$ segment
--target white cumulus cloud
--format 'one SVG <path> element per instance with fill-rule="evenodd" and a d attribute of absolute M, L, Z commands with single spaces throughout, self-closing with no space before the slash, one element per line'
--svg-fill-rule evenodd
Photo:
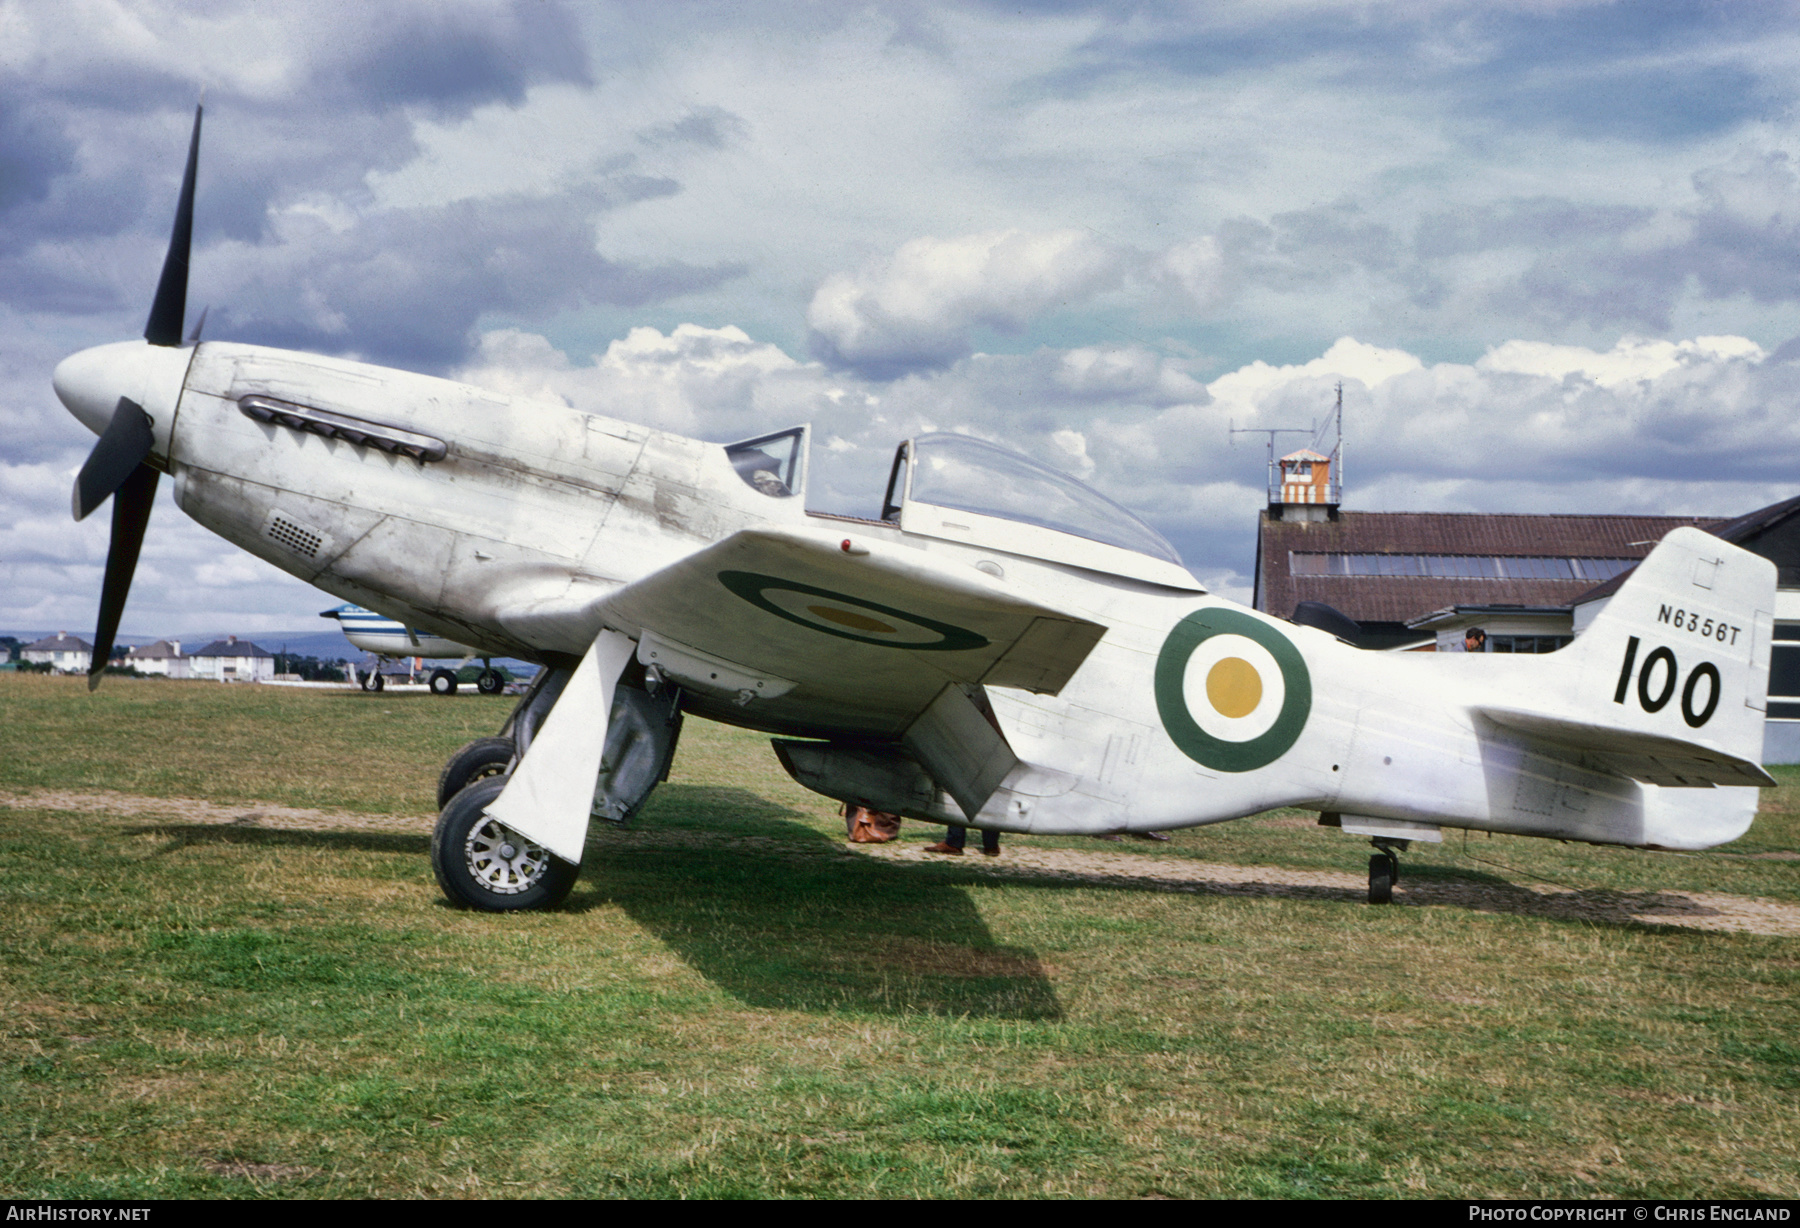
<path fill-rule="evenodd" d="M 866 370 L 891 372 L 944 365 L 970 352 L 969 332 L 982 327 L 1014 333 L 1045 313 L 1080 303 L 1121 282 L 1131 256 L 1074 228 L 1041 233 L 1009 229 L 949 238 L 922 237 L 905 242 L 890 258 L 856 273 L 835 273 L 824 280 L 815 293 L 806 316 L 823 352 L 840 364 Z"/>

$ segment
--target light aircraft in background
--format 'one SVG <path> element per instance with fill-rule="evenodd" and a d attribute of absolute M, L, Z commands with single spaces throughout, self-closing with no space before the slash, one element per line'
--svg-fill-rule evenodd
<path fill-rule="evenodd" d="M 477 690 L 484 695 L 500 694 L 505 688 L 505 676 L 493 667 L 489 656 L 478 649 L 427 633 L 358 605 L 346 604 L 321 612 L 320 617 L 337 620 L 350 645 L 381 658 L 459 659 L 459 667 L 478 657 L 483 658 L 483 669 L 476 679 Z M 453 695 L 458 687 L 457 670 L 438 666 L 429 674 L 429 688 L 434 694 Z M 378 665 L 357 679 L 364 690 L 380 692 L 385 687 Z"/>
<path fill-rule="evenodd" d="M 424 633 L 547 666 L 496 737 L 472 743 L 446 766 L 431 857 L 451 900 L 494 911 L 555 905 L 575 883 L 591 818 L 628 817 L 665 775 L 686 714 L 769 732 L 788 772 L 822 795 L 929 821 L 1029 833 L 1096 834 L 1192 827 L 1293 806 L 1375 841 L 1370 898 L 1387 899 L 1401 847 L 1457 828 L 1646 848 L 1701 849 L 1741 836 L 1757 805 L 1775 580 L 1772 563 L 1691 528 L 1669 533 L 1574 644 L 1550 656 L 1378 654 L 1210 596 L 1157 532 L 1103 495 L 1026 457 L 964 435 L 932 434 L 901 442 L 875 519 L 818 514 L 804 508 L 810 429 L 802 426 L 733 444 L 706 443 L 590 412 L 342 359 L 182 337 L 200 118 L 197 112 L 172 240 L 143 340 L 99 346 L 65 358 L 53 376 L 60 400 L 100 438 L 75 484 L 75 515 L 115 501 L 94 661 L 108 659 L 160 475 L 172 476 L 177 504 L 204 526 L 297 577 Z"/>

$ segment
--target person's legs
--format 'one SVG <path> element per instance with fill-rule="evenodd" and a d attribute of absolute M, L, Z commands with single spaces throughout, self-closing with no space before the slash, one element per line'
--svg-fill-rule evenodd
<path fill-rule="evenodd" d="M 1000 831 L 989 829 L 982 829 L 982 836 L 983 853 L 988 856 L 997 856 L 1000 852 Z"/>
<path fill-rule="evenodd" d="M 959 825 L 948 825 L 945 838 L 942 842 L 927 846 L 924 852 L 958 856 L 963 855 L 967 832 L 967 828 Z"/>

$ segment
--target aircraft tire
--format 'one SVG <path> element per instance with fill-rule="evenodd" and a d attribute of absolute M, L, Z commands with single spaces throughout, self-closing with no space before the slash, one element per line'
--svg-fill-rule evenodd
<path fill-rule="evenodd" d="M 506 785 L 503 777 L 480 780 L 457 794 L 441 813 L 432 838 L 432 865 L 440 887 L 453 905 L 482 911 L 501 912 L 553 908 L 567 898 L 579 875 L 579 866 L 556 857 L 483 814 Z"/>
<path fill-rule="evenodd" d="M 372 670 L 369 674 L 365 675 L 361 683 L 362 689 L 369 692 L 378 693 L 384 690 L 385 681 L 382 675 L 376 670 Z"/>
<path fill-rule="evenodd" d="M 505 686 L 505 678 L 498 670 L 486 669 L 478 676 L 476 684 L 478 692 L 484 695 L 496 695 L 501 693 Z"/>
<path fill-rule="evenodd" d="M 429 688 L 433 694 L 443 696 L 454 695 L 458 686 L 458 680 L 455 674 L 449 670 L 440 668 L 433 671 L 429 680 Z"/>
<path fill-rule="evenodd" d="M 512 738 L 488 737 L 471 741 L 452 755 L 441 772 L 437 793 L 437 803 L 441 812 L 459 792 L 477 781 L 505 774 L 517 752 Z"/>
<path fill-rule="evenodd" d="M 1386 904 L 1392 902 L 1392 892 L 1394 881 L 1394 866 L 1388 855 L 1379 853 L 1371 856 L 1369 864 L 1369 903 L 1374 904 Z"/>

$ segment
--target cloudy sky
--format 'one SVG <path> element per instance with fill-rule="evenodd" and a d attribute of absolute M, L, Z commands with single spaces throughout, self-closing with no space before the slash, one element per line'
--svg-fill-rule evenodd
<path fill-rule="evenodd" d="M 848 4 L 299 3 L 0 0 L 0 628 L 91 631 L 109 517 L 69 521 L 69 482 L 93 440 L 55 401 L 49 372 L 68 351 L 141 334 L 170 224 L 195 95 L 207 95 L 190 310 L 210 306 L 205 335 L 331 353 L 459 378 L 724 442 L 803 420 L 816 423 L 813 507 L 872 515 L 895 441 L 922 430 L 959 430 L 1006 442 L 1086 479 L 1153 522 L 1216 591 L 1246 600 L 1265 453 L 1228 427 L 1306 427 L 1345 383 L 1349 508 L 1740 514 L 1800 486 L 1800 16 L 1787 4 L 1561 2 Z M 124 625 L 141 635 L 316 629 L 327 598 L 220 543 L 177 511 L 164 493 Z"/>

